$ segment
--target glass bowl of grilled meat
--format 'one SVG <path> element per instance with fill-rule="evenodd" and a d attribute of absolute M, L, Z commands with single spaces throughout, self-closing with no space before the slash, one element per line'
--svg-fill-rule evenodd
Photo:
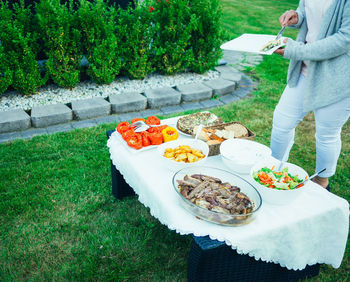
<path fill-rule="evenodd" d="M 172 183 L 175 190 L 180 197 L 182 206 L 195 216 L 204 220 L 212 222 L 220 225 L 237 226 L 247 224 L 252 221 L 255 217 L 262 204 L 262 199 L 258 191 L 247 181 L 238 175 L 221 169 L 203 166 L 185 168 L 177 171 L 173 177 Z"/>

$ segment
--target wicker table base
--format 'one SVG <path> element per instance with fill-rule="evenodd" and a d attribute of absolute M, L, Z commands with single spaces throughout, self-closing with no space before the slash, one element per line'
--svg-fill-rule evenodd
<path fill-rule="evenodd" d="M 241 255 L 223 242 L 212 240 L 207 236 L 203 237 L 192 236 L 194 238 L 188 260 L 188 281 L 192 282 L 207 281 L 273 281 L 296 281 L 318 275 L 320 268 L 319 264 L 308 266 L 304 269 L 300 271 L 289 270 L 277 264 L 258 261 L 247 255 Z M 112 193 L 118 200 L 128 196 L 136 195 L 134 191 L 125 181 L 122 175 L 115 167 L 111 160 Z M 108 139 L 114 131 L 107 131 L 107 137 Z"/>
<path fill-rule="evenodd" d="M 318 275 L 320 268 L 319 264 L 308 266 L 304 269 L 299 271 L 290 270 L 277 264 L 258 261 L 247 255 L 241 255 L 223 242 L 212 240 L 207 236 L 203 237 L 194 237 L 188 261 L 188 281 L 264 281 L 268 282 L 273 281 L 296 281 Z"/>

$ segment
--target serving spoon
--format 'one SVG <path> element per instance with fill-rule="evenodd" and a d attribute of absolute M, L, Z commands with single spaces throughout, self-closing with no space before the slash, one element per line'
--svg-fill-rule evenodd
<path fill-rule="evenodd" d="M 323 169 L 309 177 L 304 180 L 291 188 L 289 189 L 293 189 L 302 184 L 303 184 L 309 180 L 313 179 L 315 177 L 326 170 L 326 168 Z"/>
<path fill-rule="evenodd" d="M 129 126 L 133 127 L 135 132 L 141 132 L 146 130 L 151 127 L 157 127 L 160 125 L 151 125 L 147 124 L 143 121 L 137 121 L 133 123 Z"/>

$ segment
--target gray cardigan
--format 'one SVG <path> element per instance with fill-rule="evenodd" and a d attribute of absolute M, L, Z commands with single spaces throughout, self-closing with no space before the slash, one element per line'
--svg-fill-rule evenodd
<path fill-rule="evenodd" d="M 289 38 L 285 48 L 284 57 L 290 59 L 287 81 L 290 87 L 296 87 L 301 70 L 303 60 L 310 60 L 307 73 L 306 82 L 305 96 L 303 107 L 305 112 L 329 105 L 350 96 L 350 0 L 334 0 L 326 12 L 323 19 L 317 39 L 314 43 L 305 44 L 307 29 L 304 4 L 304 0 L 301 0 L 297 11 L 299 19 L 297 24 L 290 27 L 300 28 L 296 41 Z"/>

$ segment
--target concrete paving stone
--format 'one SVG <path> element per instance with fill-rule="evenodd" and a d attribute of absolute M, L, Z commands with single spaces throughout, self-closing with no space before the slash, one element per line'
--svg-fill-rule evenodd
<path fill-rule="evenodd" d="M 96 117 L 109 115 L 111 111 L 111 104 L 101 97 L 95 97 L 97 98 L 92 98 L 72 101 L 72 108 L 73 114 L 75 119 L 80 120 L 90 119 Z"/>
<path fill-rule="evenodd" d="M 215 70 L 221 73 L 227 72 L 232 73 L 239 73 L 239 71 L 238 71 L 234 68 L 232 66 L 226 65 L 222 65 L 224 66 L 217 66 L 216 65 Z"/>
<path fill-rule="evenodd" d="M 206 86 L 202 83 L 190 83 L 192 84 L 187 84 L 177 85 L 176 88 L 180 93 L 181 91 L 181 100 L 184 102 L 189 102 L 202 100 L 209 99 L 211 98 L 213 94 L 213 90 L 207 86 Z"/>
<path fill-rule="evenodd" d="M 129 121 L 135 118 L 140 118 L 141 116 L 140 112 L 129 112 L 131 113 L 126 113 L 118 115 L 117 117 L 119 122 L 125 121 Z"/>
<path fill-rule="evenodd" d="M 73 129 L 73 127 L 71 123 L 66 123 L 68 124 L 62 124 L 51 126 L 46 128 L 48 133 L 51 134 L 61 132 L 65 132 L 69 131 Z"/>
<path fill-rule="evenodd" d="M 24 130 L 30 127 L 31 124 L 30 117 L 26 112 L 20 109 L 15 109 L 17 110 L 12 110 L 8 111 L 0 112 L 0 133 L 17 131 Z"/>
<path fill-rule="evenodd" d="M 51 104 L 53 105 L 38 106 L 34 106 L 31 111 L 31 117 L 32 123 L 34 127 L 47 127 L 47 126 L 70 122 L 72 120 L 73 116 L 72 112 L 70 108 L 63 104 Z"/>
<path fill-rule="evenodd" d="M 91 120 L 86 120 L 76 121 L 71 123 L 72 127 L 76 129 L 82 128 L 86 128 L 96 126 L 97 124 L 96 120 L 94 119 L 89 119 Z"/>
<path fill-rule="evenodd" d="M 217 99 L 213 99 L 209 100 L 201 101 L 200 104 L 201 104 L 206 108 L 211 108 L 220 106 L 224 105 L 224 103 Z"/>
<path fill-rule="evenodd" d="M 110 116 L 100 117 L 95 118 L 96 123 L 99 124 L 103 124 L 117 122 L 119 123 L 119 119 L 118 116 L 114 115 L 108 115 Z"/>
<path fill-rule="evenodd" d="M 2 143 L 9 142 L 14 140 L 19 139 L 22 137 L 20 133 L 21 132 L 11 132 L 9 133 L 4 133 L 0 134 L 0 143 Z"/>
<path fill-rule="evenodd" d="M 203 82 L 205 85 L 213 89 L 213 96 L 217 95 L 219 96 L 231 93 L 235 90 L 236 86 L 236 82 L 227 80 L 220 78 L 216 79 Z"/>
<path fill-rule="evenodd" d="M 233 66 L 233 67 L 240 71 L 244 71 L 245 69 L 245 67 L 238 65 L 237 65 Z"/>
<path fill-rule="evenodd" d="M 225 104 L 229 104 L 236 101 L 240 99 L 241 98 L 233 94 L 229 94 L 227 95 L 226 95 L 219 97 L 219 100 L 223 102 Z"/>
<path fill-rule="evenodd" d="M 237 66 L 240 66 L 238 65 L 230 65 L 231 68 L 236 72 L 240 73 L 240 70 L 238 70 Z"/>
<path fill-rule="evenodd" d="M 184 110 L 185 111 L 187 111 L 199 109 L 203 109 L 204 107 L 203 105 L 198 102 L 192 102 L 190 103 L 182 103 L 181 106 Z"/>
<path fill-rule="evenodd" d="M 241 52 L 225 50 L 224 52 L 223 59 L 229 64 L 235 64 L 239 63 L 243 61 L 245 57 Z"/>
<path fill-rule="evenodd" d="M 31 129 L 23 131 L 21 133 L 23 139 L 29 139 L 35 136 L 39 136 L 44 134 L 48 134 L 48 132 L 46 128 L 34 128 L 36 129 Z"/>
<path fill-rule="evenodd" d="M 249 63 L 241 63 L 241 66 L 244 67 L 255 67 L 255 64 Z"/>
<path fill-rule="evenodd" d="M 236 86 L 236 87 L 239 85 L 242 78 L 242 74 L 236 69 L 230 66 L 227 65 L 223 66 L 218 66 L 214 69 L 220 72 L 220 78 L 227 80 L 233 81 L 237 83 Z"/>
<path fill-rule="evenodd" d="M 225 72 L 223 73 L 221 73 L 220 78 L 227 80 L 229 80 L 235 82 L 237 87 L 240 83 L 242 78 L 242 74 L 238 72 L 237 73 L 233 73 Z"/>
<path fill-rule="evenodd" d="M 160 109 L 146 109 L 148 110 L 141 111 L 139 115 L 140 118 L 140 116 L 144 118 L 151 116 L 160 116 L 164 114 Z"/>
<path fill-rule="evenodd" d="M 246 56 L 246 59 L 245 59 L 247 63 L 258 64 L 263 60 L 263 57 L 260 55 L 249 55 L 251 56 Z"/>
<path fill-rule="evenodd" d="M 250 78 L 245 75 L 243 75 L 242 78 L 241 82 L 241 86 L 247 86 L 245 87 L 249 86 L 253 86 L 254 84 L 254 83 Z"/>
<path fill-rule="evenodd" d="M 165 87 L 161 88 L 153 89 L 146 90 L 144 94 L 147 97 L 149 108 L 159 108 L 165 106 L 180 104 L 181 98 L 181 93 L 170 87 Z"/>
<path fill-rule="evenodd" d="M 168 106 L 160 108 L 160 109 L 163 113 L 164 114 L 166 115 L 176 113 L 183 112 L 184 110 L 180 105 L 176 105 L 174 106 Z"/>
<path fill-rule="evenodd" d="M 137 92 L 128 92 L 126 93 L 119 94 L 117 95 L 113 95 L 109 96 L 109 100 L 111 104 L 112 112 L 113 113 L 120 113 L 131 112 L 140 111 L 146 109 L 147 105 L 147 98 L 141 94 Z"/>
<path fill-rule="evenodd" d="M 253 88 L 251 87 L 242 87 L 237 90 L 233 92 L 233 94 L 241 98 L 245 97 L 246 96 L 250 93 L 252 92 Z"/>

